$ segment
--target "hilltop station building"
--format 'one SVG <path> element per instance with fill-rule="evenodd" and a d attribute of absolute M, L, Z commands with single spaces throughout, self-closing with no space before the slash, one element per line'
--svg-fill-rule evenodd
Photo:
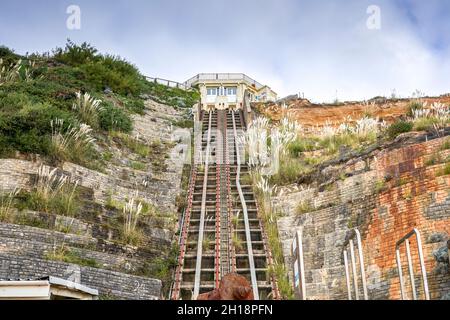
<path fill-rule="evenodd" d="M 248 102 L 269 102 L 277 100 L 277 94 L 269 87 L 260 83 L 253 79 L 242 73 L 201 73 L 184 82 L 186 88 L 198 87 L 201 95 L 200 105 L 202 110 L 208 110 L 241 109 Z"/>

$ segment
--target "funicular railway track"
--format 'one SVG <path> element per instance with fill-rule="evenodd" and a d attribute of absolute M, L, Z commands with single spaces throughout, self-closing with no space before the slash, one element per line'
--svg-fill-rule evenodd
<path fill-rule="evenodd" d="M 221 278 L 232 271 L 245 276 L 253 286 L 255 299 L 278 299 L 279 295 L 275 280 L 269 276 L 269 268 L 272 262 L 262 224 L 258 216 L 258 209 L 252 186 L 240 183 L 240 178 L 248 172 L 248 168 L 238 149 L 238 140 L 245 127 L 241 111 L 237 112 L 221 110 L 222 111 L 203 112 L 201 119 L 202 123 L 202 141 L 196 145 L 195 155 L 202 161 L 197 163 L 192 171 L 188 197 L 188 203 L 180 234 L 180 252 L 170 299 L 181 299 L 186 300 L 195 299 L 198 295 L 212 290 L 218 286 Z"/>

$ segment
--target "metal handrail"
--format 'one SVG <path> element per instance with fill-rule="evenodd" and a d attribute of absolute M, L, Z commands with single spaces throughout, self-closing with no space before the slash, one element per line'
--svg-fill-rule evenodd
<path fill-rule="evenodd" d="M 403 278 L 401 261 L 400 254 L 400 246 L 405 242 L 408 267 L 411 285 L 412 295 L 413 300 L 417 300 L 417 293 L 414 279 L 414 275 L 411 256 L 409 238 L 415 235 L 417 243 L 418 250 L 419 260 L 421 271 L 424 290 L 425 299 L 430 300 L 426 270 L 424 262 L 420 232 L 415 228 L 399 240 L 396 244 L 396 256 L 397 266 L 399 277 L 402 301 L 406 299 L 406 295 Z"/>
<path fill-rule="evenodd" d="M 234 136 L 236 151 L 237 167 L 236 180 L 236 184 L 238 191 L 243 211 L 244 220 L 246 237 L 247 246 L 251 279 L 254 297 L 255 300 L 259 300 L 259 294 L 256 275 L 252 244 L 251 241 L 250 227 L 248 217 L 248 213 L 245 198 L 243 194 L 242 189 L 240 183 L 240 177 L 241 165 L 238 139 L 237 134 L 236 128 L 235 117 L 234 112 L 232 112 L 233 126 Z"/>
<path fill-rule="evenodd" d="M 365 271 L 364 262 L 363 252 L 360 233 L 358 229 L 353 229 L 349 239 L 346 240 L 344 244 L 344 248 L 348 245 L 350 250 L 351 263 L 352 269 L 353 280 L 353 284 L 355 295 L 356 300 L 359 300 L 359 293 L 358 278 L 356 266 L 356 261 L 355 256 L 353 240 L 356 236 L 360 268 L 360 271 L 364 296 L 364 300 L 368 300 L 368 294 Z M 343 254 L 345 269 L 346 281 L 348 292 L 348 299 L 352 301 L 352 292 L 348 262 L 347 249 L 344 249 Z"/>
<path fill-rule="evenodd" d="M 183 90 L 187 90 L 188 88 L 185 83 L 180 83 L 176 81 L 161 78 L 145 76 L 145 79 L 151 82 L 153 82 L 159 84 L 164 85 L 168 87 L 174 88 L 178 88 Z"/>

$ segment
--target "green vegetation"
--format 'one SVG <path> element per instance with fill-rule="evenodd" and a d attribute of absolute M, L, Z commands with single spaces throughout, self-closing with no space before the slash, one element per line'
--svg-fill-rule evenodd
<path fill-rule="evenodd" d="M 138 161 L 132 161 L 130 165 L 131 168 L 135 170 L 144 171 L 146 167 L 146 164 L 143 163 Z"/>
<path fill-rule="evenodd" d="M 144 158 L 148 157 L 150 153 L 150 146 L 142 142 L 135 137 L 133 137 L 127 134 L 125 134 L 121 132 L 112 132 L 109 134 L 113 137 L 118 138 L 121 143 L 128 148 L 132 152 Z"/>
<path fill-rule="evenodd" d="M 146 89 L 148 93 L 152 98 L 158 102 L 172 106 L 183 108 L 191 107 L 200 100 L 200 95 L 198 91 L 194 89 L 187 91 L 177 88 L 173 88 L 162 85 L 157 83 L 149 82 Z"/>
<path fill-rule="evenodd" d="M 263 222 L 269 245 L 272 255 L 274 264 L 268 269 L 269 276 L 276 278 L 282 299 L 293 299 L 293 290 L 288 278 L 288 272 L 284 263 L 284 257 L 281 243 L 279 238 L 279 234 L 277 224 L 277 220 L 280 215 L 281 214 L 272 207 L 271 195 L 271 191 L 268 189 L 267 180 L 261 176 L 257 172 L 253 172 L 252 176 L 253 180 L 254 190 L 259 209 L 258 212 Z M 237 223 L 237 219 L 233 219 L 233 223 Z"/>
<path fill-rule="evenodd" d="M 172 124 L 173 126 L 181 128 L 188 128 L 186 129 L 194 128 L 194 121 L 190 119 L 181 119 L 183 120 L 173 121 Z"/>
<path fill-rule="evenodd" d="M 124 204 L 122 212 L 122 217 L 120 233 L 121 239 L 124 243 L 132 245 L 137 246 L 143 241 L 144 235 L 142 231 L 139 227 L 139 223 L 144 212 L 144 207 L 143 202 L 138 201 L 132 198 Z"/>
<path fill-rule="evenodd" d="M 15 198 L 19 192 L 19 188 L 14 190 L 7 193 L 0 192 L 0 222 L 12 222 L 14 218 L 12 215 L 12 211 L 14 206 Z"/>
<path fill-rule="evenodd" d="M 101 156 L 93 145 L 89 144 L 73 153 L 73 141 L 69 141 L 66 149 L 56 148 L 52 140 L 55 136 L 50 123 L 57 121 L 63 122 L 57 133 L 61 136 L 70 135 L 70 130 L 77 130 L 88 124 L 91 129 L 90 136 L 95 137 L 113 132 L 130 133 L 133 128 L 131 113 L 143 114 L 145 107 L 143 97 L 148 95 L 161 102 L 176 106 L 191 107 L 199 98 L 197 90 L 186 91 L 167 87 L 148 82 L 135 66 L 119 57 L 101 54 L 92 45 L 85 43 L 78 45 L 69 40 L 64 48 L 55 48 L 51 55 L 34 54 L 27 58 L 21 57 L 8 48 L 0 47 L 0 157 L 11 157 L 16 152 L 38 154 L 52 161 L 67 160 L 97 170 L 101 170 Z M 184 126 L 192 125 L 186 121 L 178 124 Z M 146 156 L 145 149 L 138 152 Z"/>
<path fill-rule="evenodd" d="M 143 76 L 139 72 L 137 67 L 119 57 L 99 54 L 96 48 L 87 43 L 78 45 L 69 40 L 64 48 L 58 48 L 53 51 L 53 59 L 58 62 L 70 67 L 77 68 L 73 71 L 80 72 L 83 76 L 83 80 L 88 84 L 90 91 L 94 91 L 99 92 L 109 88 L 115 93 L 126 96 L 126 95 L 137 96 L 144 92 L 146 82 Z"/>
<path fill-rule="evenodd" d="M 90 267 L 97 268 L 100 266 L 95 259 L 89 258 L 81 257 L 79 253 L 63 245 L 55 247 L 53 251 L 47 253 L 45 257 L 47 260 L 58 261 Z"/>
<path fill-rule="evenodd" d="M 272 176 L 270 180 L 271 184 L 281 185 L 285 185 L 290 184 L 296 182 L 299 176 L 306 173 L 310 172 L 311 168 L 306 165 L 300 160 L 291 158 L 287 156 L 282 156 L 280 160 L 279 169 L 276 174 Z"/>
<path fill-rule="evenodd" d="M 443 162 L 443 159 L 439 152 L 435 152 L 426 160 L 425 165 L 427 166 L 431 166 L 436 165 Z"/>
<path fill-rule="evenodd" d="M 179 249 L 178 244 L 174 244 L 169 252 L 167 257 L 157 258 L 152 262 L 152 266 L 150 274 L 147 275 L 161 280 L 163 285 L 162 291 L 165 296 L 169 293 L 171 282 L 172 284 L 173 276 L 172 271 L 177 267 L 178 263 L 178 255 Z"/>
<path fill-rule="evenodd" d="M 298 205 L 296 209 L 296 213 L 298 216 L 309 212 L 314 211 L 314 208 L 309 201 L 301 201 Z"/>
<path fill-rule="evenodd" d="M 413 125 L 414 130 L 417 131 L 428 131 L 432 129 L 435 124 L 439 124 L 440 122 L 440 120 L 438 118 L 434 117 L 427 117 L 429 118 L 423 117 L 425 118 L 421 118 L 414 120 Z"/>
<path fill-rule="evenodd" d="M 445 140 L 440 149 L 443 150 L 449 150 L 450 148 L 450 138 L 449 138 L 445 139 Z"/>
<path fill-rule="evenodd" d="M 412 130 L 414 126 L 412 122 L 399 120 L 391 125 L 387 130 L 387 132 L 388 136 L 392 139 L 396 138 L 400 134 L 412 131 Z"/>
<path fill-rule="evenodd" d="M 437 173 L 437 177 L 438 176 L 450 175 L 450 162 L 447 162 L 442 170 L 441 170 Z"/>
<path fill-rule="evenodd" d="M 318 139 L 310 138 L 302 138 L 298 137 L 296 140 L 289 144 L 287 148 L 290 154 L 294 157 L 299 157 L 301 153 L 308 151 L 313 151 L 317 149 L 317 144 L 319 140 Z"/>
<path fill-rule="evenodd" d="M 414 112 L 417 110 L 421 110 L 425 107 L 424 106 L 423 102 L 419 99 L 415 99 L 411 101 L 408 107 L 408 116 L 413 116 Z"/>
<path fill-rule="evenodd" d="M 56 169 L 52 170 L 45 166 L 40 166 L 37 176 L 37 180 L 31 192 L 27 193 L 21 193 L 17 196 L 21 201 L 17 207 L 20 209 L 28 209 L 42 212 L 68 216 L 76 216 L 80 209 L 81 203 L 77 189 L 77 183 L 73 184 L 68 182 L 68 176 L 58 176 Z"/>
<path fill-rule="evenodd" d="M 237 252 L 241 251 L 242 250 L 244 246 L 243 245 L 243 241 L 239 238 L 237 234 L 233 234 L 232 237 L 232 243 Z"/>
<path fill-rule="evenodd" d="M 202 247 L 204 251 L 209 251 L 211 250 L 211 246 L 214 242 L 214 236 L 213 236 L 210 234 L 205 234 L 203 238 L 202 245 Z"/>
<path fill-rule="evenodd" d="M 376 193 L 380 193 L 386 190 L 387 187 L 385 179 L 380 179 L 379 181 L 378 179 L 375 185 L 375 191 Z"/>
<path fill-rule="evenodd" d="M 92 134 L 98 134 L 100 130 L 118 130 L 130 133 L 133 125 L 129 116 L 130 110 L 142 109 L 142 102 L 138 95 L 144 92 L 146 82 L 135 67 L 121 59 L 98 54 L 95 48 L 85 43 L 79 46 L 69 41 L 65 48 L 57 48 L 51 57 L 32 55 L 29 60 L 22 60 L 5 47 L 0 50 L 0 60 L 19 66 L 18 76 L 3 83 L 0 87 L 0 156 L 10 156 L 14 150 L 26 153 L 37 153 L 52 159 L 67 160 L 93 168 L 98 166 L 91 164 L 100 158 L 94 148 L 89 148 L 73 151 L 73 141 L 68 141 L 67 148 L 72 152 L 54 147 L 55 132 L 50 123 L 61 122 L 56 135 L 70 135 L 70 129 L 77 130 L 87 123 L 94 130 Z M 127 97 L 119 97 L 129 108 L 121 108 L 117 102 L 104 102 L 105 98 L 103 89 L 110 88 L 119 95 L 127 95 Z M 20 74 L 27 73 L 26 77 Z"/>

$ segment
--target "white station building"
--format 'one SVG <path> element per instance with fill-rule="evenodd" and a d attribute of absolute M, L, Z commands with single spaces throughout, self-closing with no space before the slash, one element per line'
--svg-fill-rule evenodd
<path fill-rule="evenodd" d="M 201 73 L 184 82 L 186 88 L 198 87 L 201 95 L 201 109 L 208 110 L 216 109 L 220 110 L 227 109 L 239 109 L 244 107 L 247 98 L 249 102 L 265 102 L 276 101 L 277 95 L 270 87 L 262 84 L 242 73 Z"/>

